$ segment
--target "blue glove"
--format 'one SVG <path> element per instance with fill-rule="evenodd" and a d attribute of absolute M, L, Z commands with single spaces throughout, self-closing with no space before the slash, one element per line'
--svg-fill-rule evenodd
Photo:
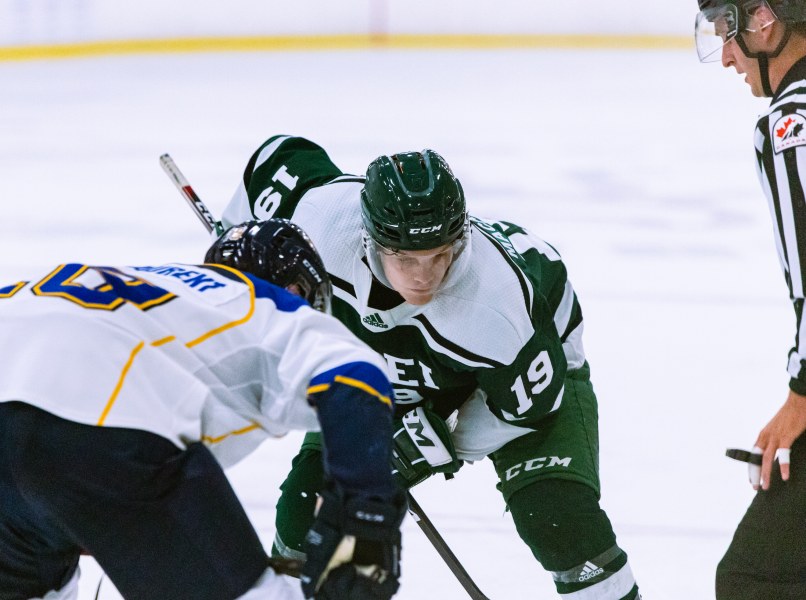
<path fill-rule="evenodd" d="M 305 597 L 320 600 L 389 600 L 399 589 L 401 538 L 399 528 L 407 509 L 404 493 L 399 491 L 391 501 L 363 498 L 359 496 L 348 496 L 331 484 L 321 495 L 321 504 L 313 525 L 307 534 L 303 549 L 307 557 L 300 579 Z"/>

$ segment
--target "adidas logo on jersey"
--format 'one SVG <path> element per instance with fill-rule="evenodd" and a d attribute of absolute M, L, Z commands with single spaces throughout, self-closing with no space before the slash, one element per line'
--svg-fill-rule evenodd
<path fill-rule="evenodd" d="M 371 326 L 383 329 L 388 329 L 388 324 L 384 323 L 379 313 L 374 313 L 367 316 L 362 319 L 363 322 Z"/>
<path fill-rule="evenodd" d="M 583 567 L 580 575 L 578 579 L 579 582 L 584 582 L 604 572 L 604 569 L 595 565 L 591 561 L 587 561 Z"/>

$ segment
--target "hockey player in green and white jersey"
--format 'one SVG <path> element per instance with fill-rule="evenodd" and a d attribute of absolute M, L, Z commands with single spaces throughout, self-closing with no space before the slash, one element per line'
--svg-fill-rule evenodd
<path fill-rule="evenodd" d="M 299 137 L 275 136 L 263 144 L 249 160 L 241 185 L 222 216 L 225 226 L 251 218 L 289 217 L 307 231 L 321 253 L 334 287 L 333 314 L 386 359 L 398 409 L 393 469 L 400 484 L 410 488 L 435 473 L 454 473 L 465 462 L 490 457 L 499 477 L 498 487 L 513 517 L 518 533 L 553 579 L 560 597 L 577 600 L 641 598 L 625 553 L 618 545 L 609 520 L 599 503 L 597 403 L 582 345 L 583 315 L 557 250 L 519 226 L 468 216 L 462 187 L 442 157 L 430 149 L 379 157 L 370 164 L 365 178 L 343 174 L 320 146 Z M 305 534 L 313 518 L 316 495 L 322 485 L 321 442 L 316 434 L 308 434 L 284 484 L 277 508 L 275 553 L 300 558 Z"/>

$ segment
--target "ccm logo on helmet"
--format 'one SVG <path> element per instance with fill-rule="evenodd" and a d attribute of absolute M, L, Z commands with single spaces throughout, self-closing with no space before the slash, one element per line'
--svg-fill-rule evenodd
<path fill-rule="evenodd" d="M 303 259 L 303 264 L 318 283 L 322 283 L 322 279 L 317 270 L 307 259 Z"/>
<path fill-rule="evenodd" d="M 440 230 L 443 226 L 442 224 L 434 226 L 419 228 L 413 228 L 409 229 L 409 234 L 421 234 L 435 232 Z"/>

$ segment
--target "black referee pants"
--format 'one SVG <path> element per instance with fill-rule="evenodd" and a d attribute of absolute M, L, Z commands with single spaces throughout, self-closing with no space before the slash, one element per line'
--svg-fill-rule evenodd
<path fill-rule="evenodd" d="M 784 483 L 776 464 L 769 491 L 759 490 L 737 528 L 731 544 L 717 568 L 716 579 L 716 600 L 806 600 L 806 433 L 793 443 L 791 454 L 790 479 Z"/>
<path fill-rule="evenodd" d="M 138 430 L 89 426 L 68 421 L 20 402 L 0 403 L 0 600 L 25 600 L 62 587 L 74 574 L 81 549 L 94 556 L 126 600 L 143 599 L 233 600 L 251 588 L 267 567 L 267 557 L 254 530 L 217 461 L 202 444 L 193 444 L 183 451 L 158 435 Z"/>

